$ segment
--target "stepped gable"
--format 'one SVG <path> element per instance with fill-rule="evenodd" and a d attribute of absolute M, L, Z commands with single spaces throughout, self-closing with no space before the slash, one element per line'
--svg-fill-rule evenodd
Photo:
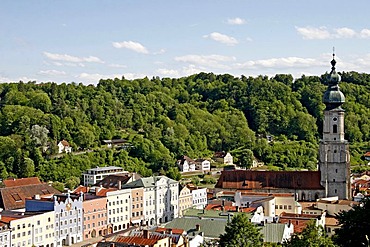
<path fill-rule="evenodd" d="M 283 188 L 288 189 L 306 189 L 310 190 L 325 189 L 320 183 L 320 171 L 259 171 L 237 170 L 231 171 L 223 171 L 215 187 L 223 189 L 233 189 L 250 190 L 255 189 L 274 188 L 279 189 Z"/>

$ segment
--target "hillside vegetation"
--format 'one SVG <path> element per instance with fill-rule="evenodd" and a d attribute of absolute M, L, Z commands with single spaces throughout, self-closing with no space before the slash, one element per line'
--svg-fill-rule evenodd
<path fill-rule="evenodd" d="M 135 171 L 145 175 L 156 173 L 165 174 L 173 178 L 180 178 L 174 161 L 182 154 L 194 158 L 210 158 L 215 151 L 230 151 L 241 166 L 249 167 L 253 156 L 262 161 L 272 169 L 288 170 L 293 169 L 316 169 L 317 164 L 318 146 L 321 131 L 324 106 L 322 96 L 326 88 L 325 81 L 326 75 L 318 76 L 306 76 L 293 80 L 293 76 L 280 74 L 270 78 L 266 76 L 250 77 L 236 77 L 226 74 L 199 73 L 191 76 L 177 79 L 165 78 L 146 78 L 133 80 L 115 79 L 100 80 L 97 86 L 77 84 L 38 83 L 34 82 L 5 83 L 0 85 L 1 108 L 0 113 L 0 178 L 12 176 L 24 177 L 38 175 L 42 180 L 64 181 L 73 175 L 79 177 L 82 171 L 92 167 L 110 165 L 120 166 L 130 171 Z M 361 155 L 369 148 L 370 134 L 370 75 L 353 72 L 343 72 L 340 86 L 347 99 L 343 107 L 346 111 L 346 137 L 351 143 L 352 166 L 362 164 Z M 58 142 L 64 138 L 73 146 L 73 151 L 83 151 L 78 155 L 66 155 L 55 157 Z M 130 143 L 126 149 L 114 150 L 105 148 L 101 140 L 124 138 Z M 265 138 L 272 134 L 274 142 L 268 143 Z M 93 149 L 95 152 L 82 152 Z M 363 166 L 356 169 L 367 169 Z"/>

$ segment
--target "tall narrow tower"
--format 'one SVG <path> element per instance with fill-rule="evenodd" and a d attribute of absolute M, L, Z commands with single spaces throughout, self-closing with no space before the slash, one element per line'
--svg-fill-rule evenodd
<path fill-rule="evenodd" d="M 330 74 L 328 76 L 328 87 L 323 96 L 323 102 L 325 103 L 326 107 L 324 111 L 323 136 L 319 145 L 319 169 L 321 173 L 321 185 L 325 187 L 325 193 L 326 197 L 338 196 L 339 199 L 351 199 L 350 176 L 350 158 L 348 141 L 344 139 L 344 118 L 345 112 L 341 106 L 345 101 L 345 95 L 341 92 L 338 84 L 340 80 L 340 75 L 336 72 L 335 67 L 336 63 L 335 59 L 335 54 L 333 54 L 332 66 Z"/>

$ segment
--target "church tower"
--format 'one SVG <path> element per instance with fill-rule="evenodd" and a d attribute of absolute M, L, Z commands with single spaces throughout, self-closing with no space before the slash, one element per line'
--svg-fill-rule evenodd
<path fill-rule="evenodd" d="M 321 174 L 321 184 L 325 189 L 325 196 L 327 197 L 338 196 L 339 199 L 351 199 L 350 174 L 350 158 L 348 141 L 344 139 L 345 132 L 344 129 L 344 118 L 345 112 L 341 106 L 345 101 L 345 96 L 340 90 L 339 86 L 340 76 L 335 69 L 336 62 L 335 59 L 335 54 L 333 54 L 332 66 L 330 74 L 328 76 L 328 87 L 323 96 L 323 102 L 325 103 L 326 107 L 324 111 L 323 135 L 319 145 L 319 170 Z"/>

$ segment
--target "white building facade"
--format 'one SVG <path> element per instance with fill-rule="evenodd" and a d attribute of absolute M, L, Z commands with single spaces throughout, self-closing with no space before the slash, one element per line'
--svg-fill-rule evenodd
<path fill-rule="evenodd" d="M 130 227 L 131 205 L 131 189 L 123 189 L 121 190 L 111 191 L 106 193 L 107 199 L 107 209 L 108 227 L 112 227 L 113 232 L 115 232 L 126 229 Z"/>

